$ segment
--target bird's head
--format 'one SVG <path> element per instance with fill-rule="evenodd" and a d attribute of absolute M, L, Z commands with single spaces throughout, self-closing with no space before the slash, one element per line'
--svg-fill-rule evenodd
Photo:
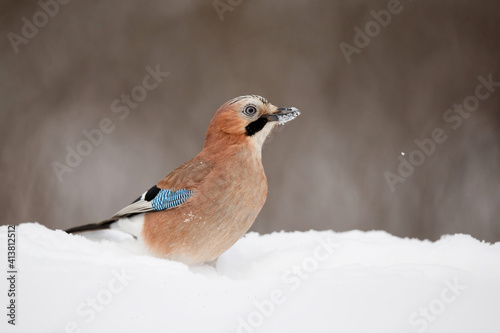
<path fill-rule="evenodd" d="M 249 142 L 260 150 L 264 142 L 276 125 L 281 125 L 296 118 L 300 113 L 298 109 L 293 107 L 281 108 L 269 103 L 265 98 L 255 95 L 247 95 L 235 98 L 222 105 L 213 118 L 207 131 L 205 146 L 213 139 L 231 138 L 240 142 Z"/>

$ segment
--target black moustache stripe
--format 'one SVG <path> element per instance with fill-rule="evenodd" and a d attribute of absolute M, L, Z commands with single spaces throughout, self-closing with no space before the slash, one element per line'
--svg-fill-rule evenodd
<path fill-rule="evenodd" d="M 252 122 L 245 127 L 247 136 L 252 136 L 264 128 L 268 121 L 269 120 L 265 117 L 261 117 L 256 120 Z"/>

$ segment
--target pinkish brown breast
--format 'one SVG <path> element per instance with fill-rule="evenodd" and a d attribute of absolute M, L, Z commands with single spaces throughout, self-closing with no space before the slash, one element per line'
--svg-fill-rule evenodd
<path fill-rule="evenodd" d="M 253 223 L 264 204 L 267 196 L 267 182 L 261 161 L 260 153 L 234 145 L 216 155 L 203 151 L 196 157 L 182 166 L 187 174 L 171 177 L 175 184 L 176 189 L 182 188 L 184 181 L 180 183 L 178 179 L 185 179 L 186 185 L 191 185 L 186 189 L 194 191 L 194 196 L 181 206 L 169 210 L 146 214 L 142 234 L 143 240 L 153 253 L 159 256 L 191 264 L 213 261 L 232 246 L 238 239 L 246 233 Z M 199 179 L 198 173 L 189 176 L 190 170 L 204 164 L 209 166 L 209 170 L 203 169 L 205 174 Z M 167 188 L 168 183 L 158 183 L 163 188 Z M 225 159 L 222 164 L 220 158 Z"/>

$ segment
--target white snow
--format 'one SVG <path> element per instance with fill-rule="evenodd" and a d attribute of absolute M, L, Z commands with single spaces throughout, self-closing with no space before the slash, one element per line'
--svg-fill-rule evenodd
<path fill-rule="evenodd" d="M 298 109 L 294 107 L 289 107 L 287 111 L 291 111 L 290 112 L 279 116 L 279 120 L 278 124 L 281 125 L 283 125 L 288 122 L 291 121 L 297 117 L 301 114 L 299 110 Z"/>
<path fill-rule="evenodd" d="M 144 254 L 139 243 L 117 231 L 105 231 L 84 237 L 51 230 L 35 223 L 24 223 L 17 230 L 18 293 L 16 326 L 7 324 L 7 279 L 0 278 L 0 289 L 3 311 L 0 332 L 219 332 L 371 332 L 395 333 L 432 332 L 500 332 L 500 243 L 490 244 L 479 241 L 467 235 L 446 236 L 436 242 L 399 238 L 380 231 L 367 232 L 355 231 L 336 233 L 332 231 L 284 232 L 262 235 L 249 233 L 219 259 L 215 267 L 207 265 L 192 267 Z M 3 274 L 7 276 L 7 226 L 0 228 L 0 258 Z"/>

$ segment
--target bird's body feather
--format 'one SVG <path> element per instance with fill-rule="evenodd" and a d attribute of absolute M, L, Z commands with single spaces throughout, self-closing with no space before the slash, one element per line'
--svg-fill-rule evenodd
<path fill-rule="evenodd" d="M 173 259 L 189 263 L 212 261 L 231 246 L 249 229 L 263 206 L 267 196 L 267 183 L 260 157 L 260 151 L 255 151 L 244 149 L 236 143 L 216 154 L 204 151 L 187 164 L 192 165 L 209 165 L 208 170 L 204 177 L 192 176 L 188 173 L 181 172 L 176 173 L 176 177 L 188 179 L 192 186 L 186 186 L 194 192 L 193 202 L 188 201 L 178 208 L 145 215 L 143 234 L 145 241 L 155 253 L 164 254 Z M 159 186 L 171 186 L 166 178 L 166 184 L 159 182 Z M 214 163 L 222 157 L 227 163 Z M 188 185 L 183 182 L 181 186 Z"/>

